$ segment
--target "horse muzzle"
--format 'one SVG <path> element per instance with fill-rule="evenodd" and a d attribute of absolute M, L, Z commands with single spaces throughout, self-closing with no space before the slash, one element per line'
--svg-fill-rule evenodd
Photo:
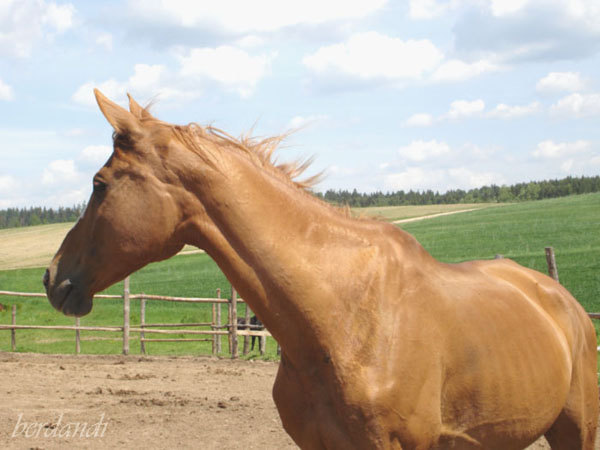
<path fill-rule="evenodd" d="M 52 306 L 59 311 L 68 316 L 74 316 L 79 317 L 88 314 L 92 308 L 92 298 L 85 293 L 78 284 L 67 278 L 57 284 L 49 269 L 47 269 L 43 277 L 42 281 L 46 289 L 47 296 Z"/>

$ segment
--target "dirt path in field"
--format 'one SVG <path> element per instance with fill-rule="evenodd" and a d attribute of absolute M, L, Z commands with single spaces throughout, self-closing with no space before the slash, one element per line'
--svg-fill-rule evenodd
<path fill-rule="evenodd" d="M 433 218 L 438 217 L 456 214 L 468 212 L 477 210 L 483 208 L 472 208 L 470 209 L 458 210 L 428 215 L 422 216 L 403 219 L 393 221 L 392 223 L 396 224 L 412 222 Z"/>
<path fill-rule="evenodd" d="M 189 449 L 294 449 L 295 445 L 283 430 L 271 396 L 271 389 L 277 369 L 277 363 L 240 361 L 207 357 L 72 356 L 8 353 L 0 353 L 0 449 L 95 449 L 118 448 L 153 450 L 170 448 Z M 545 442 L 539 441 L 529 449 L 547 449 Z"/>

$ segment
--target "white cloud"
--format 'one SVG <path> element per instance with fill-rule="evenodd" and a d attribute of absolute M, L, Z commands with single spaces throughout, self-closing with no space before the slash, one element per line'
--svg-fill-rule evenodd
<path fill-rule="evenodd" d="M 86 132 L 84 129 L 80 128 L 73 128 L 64 132 L 64 135 L 68 137 L 72 137 L 83 136 Z"/>
<path fill-rule="evenodd" d="M 412 161 L 419 162 L 449 154 L 451 150 L 447 143 L 443 142 L 439 142 L 436 140 L 427 141 L 417 140 L 412 142 L 408 145 L 400 148 L 398 151 L 402 158 Z"/>
<path fill-rule="evenodd" d="M 478 99 L 473 101 L 459 100 L 453 101 L 450 106 L 450 110 L 444 117 L 448 119 L 454 120 L 481 115 L 485 108 L 485 104 L 483 100 Z"/>
<path fill-rule="evenodd" d="M 0 79 L 0 101 L 9 101 L 14 99 L 14 96 L 13 91 L 11 86 L 5 83 Z"/>
<path fill-rule="evenodd" d="M 502 176 L 494 172 L 480 171 L 476 171 L 463 167 L 455 168 L 448 169 L 449 181 L 450 185 L 465 189 L 475 188 L 493 184 L 503 184 L 504 180 Z"/>
<path fill-rule="evenodd" d="M 13 176 L 7 175 L 0 175 L 0 194 L 5 195 L 10 192 L 14 191 L 18 186 L 18 182 L 17 181 Z"/>
<path fill-rule="evenodd" d="M 339 176 L 356 176 L 358 172 L 358 169 L 353 167 L 335 165 L 331 165 L 327 170 L 328 173 L 331 174 Z"/>
<path fill-rule="evenodd" d="M 340 74 L 361 80 L 372 80 L 376 79 L 395 80 L 418 79 L 437 65 L 443 57 L 442 53 L 428 40 L 411 40 L 405 41 L 375 32 L 354 33 L 345 42 L 322 47 L 312 54 L 304 57 L 303 62 L 312 72 L 321 75 L 331 75 Z"/>
<path fill-rule="evenodd" d="M 433 190 L 446 191 L 450 189 L 469 189 L 494 184 L 499 185 L 505 183 L 505 178 L 494 172 L 474 170 L 464 167 L 460 167 L 444 169 L 427 169 L 420 167 L 409 167 L 400 172 L 387 175 L 384 182 L 387 189 L 394 190 L 425 190 L 429 189 Z"/>
<path fill-rule="evenodd" d="M 426 127 L 443 120 L 457 120 L 475 117 L 480 117 L 504 119 L 510 119 L 522 117 L 535 114 L 541 111 L 541 105 L 537 100 L 526 105 L 516 105 L 512 106 L 504 104 L 498 104 L 493 110 L 485 112 L 485 102 L 481 99 L 471 101 L 463 100 L 457 100 L 452 102 L 448 112 L 436 118 L 430 114 L 426 113 L 420 113 L 412 115 L 402 125 L 409 127 Z"/>
<path fill-rule="evenodd" d="M 286 126 L 287 129 L 298 129 L 302 128 L 309 127 L 318 123 L 321 123 L 329 119 L 328 115 L 319 114 L 319 115 L 300 116 L 296 116 L 291 119 Z"/>
<path fill-rule="evenodd" d="M 74 5 L 68 4 L 58 5 L 53 2 L 46 4 L 43 0 L 40 2 L 44 10 L 42 18 L 42 23 L 47 24 L 53 28 L 58 32 L 64 32 L 73 26 L 73 18 L 75 11 Z"/>
<path fill-rule="evenodd" d="M 390 174 L 385 177 L 385 184 L 388 189 L 395 190 L 412 190 L 427 189 L 434 185 L 430 180 L 440 180 L 443 176 L 443 172 L 441 169 L 433 170 L 425 170 L 419 167 L 410 167 L 401 172 Z"/>
<path fill-rule="evenodd" d="M 63 33 L 72 27 L 75 9 L 71 3 L 59 4 L 42 0 L 5 0 L 0 6 L 0 54 L 20 58 L 26 58 L 30 56 L 35 46 L 40 42 L 51 38 L 56 33 Z"/>
<path fill-rule="evenodd" d="M 574 93 L 559 100 L 556 104 L 552 105 L 550 112 L 554 115 L 578 118 L 600 115 L 600 94 L 595 93 L 591 94 L 586 94 Z"/>
<path fill-rule="evenodd" d="M 452 59 L 441 64 L 435 71 L 431 77 L 433 81 L 440 82 L 456 82 L 465 81 L 483 74 L 486 73 L 501 70 L 501 66 L 484 59 L 470 63 L 465 62 L 457 59 Z"/>
<path fill-rule="evenodd" d="M 163 100 L 183 99 L 190 100 L 196 98 L 201 94 L 197 86 L 187 87 L 191 84 L 178 75 L 170 72 L 165 66 L 161 65 L 135 64 L 134 73 L 125 81 L 119 81 L 112 78 L 102 82 L 90 81 L 80 86 L 72 96 L 72 100 L 77 103 L 88 106 L 96 106 L 93 88 L 98 88 L 104 95 L 118 102 L 125 102 L 125 97 L 127 92 L 138 98 L 145 99 L 157 97 Z"/>
<path fill-rule="evenodd" d="M 483 55 L 494 55 L 496 61 L 516 63 L 542 60 L 551 61 L 580 59 L 597 53 L 600 43 L 600 4 L 595 0 L 464 0 L 454 28 L 455 48 L 459 53 L 475 57 Z"/>
<path fill-rule="evenodd" d="M 21 205 L 26 201 L 23 197 L 25 195 L 25 190 L 21 180 L 18 179 L 11 175 L 0 175 L 0 209 L 3 209 L 16 206 Z"/>
<path fill-rule="evenodd" d="M 530 2 L 530 0 L 410 0 L 409 5 L 409 16 L 414 19 L 430 19 L 438 17 L 448 12 L 464 7 L 475 7 L 490 12 L 493 16 L 500 17 L 514 14 L 525 8 Z"/>
<path fill-rule="evenodd" d="M 408 118 L 404 123 L 404 126 L 411 127 L 427 127 L 433 125 L 435 118 L 431 114 L 423 113 L 417 113 Z"/>
<path fill-rule="evenodd" d="M 196 48 L 176 55 L 180 64 L 178 69 L 173 70 L 164 65 L 135 64 L 133 74 L 126 80 L 122 81 L 111 79 L 101 82 L 90 81 L 80 86 L 72 96 L 72 100 L 82 105 L 91 106 L 96 105 L 92 89 L 97 88 L 110 98 L 125 100 L 127 91 L 135 97 L 145 99 L 157 97 L 161 100 L 181 100 L 190 101 L 200 96 L 203 88 L 215 84 L 228 91 L 234 91 L 244 98 L 253 94 L 259 81 L 269 73 L 272 60 L 276 57 L 275 53 L 254 55 L 236 47 L 228 46 L 221 46 L 216 48 Z"/>
<path fill-rule="evenodd" d="M 410 0 L 409 5 L 409 16 L 413 19 L 431 19 L 439 16 L 443 14 L 453 7 L 454 2 L 448 1 L 444 2 L 440 2 L 437 0 Z"/>
<path fill-rule="evenodd" d="M 513 14 L 524 8 L 531 0 L 490 0 L 490 8 L 493 15 L 499 17 L 507 15 Z"/>
<path fill-rule="evenodd" d="M 271 63 L 276 56 L 275 53 L 268 54 L 252 55 L 245 51 L 235 47 L 225 45 L 214 48 L 195 48 L 190 50 L 188 54 L 179 57 L 181 68 L 180 73 L 183 77 L 214 81 L 221 85 L 226 89 L 238 92 L 243 97 L 248 97 L 254 92 L 259 81 L 270 72 Z"/>
<path fill-rule="evenodd" d="M 96 39 L 96 43 L 100 46 L 104 47 L 107 50 L 111 51 L 113 48 L 113 38 L 112 34 L 104 32 L 99 34 Z"/>
<path fill-rule="evenodd" d="M 305 0 L 301 2 L 285 2 L 278 0 L 256 0 L 249 2 L 241 2 L 237 0 L 224 0 L 199 3 L 191 0 L 129 0 L 129 9 L 132 14 L 149 23 L 159 23 L 188 28 L 203 28 L 215 29 L 235 34 L 245 34 L 253 32 L 273 32 L 290 26 L 323 24 L 334 21 L 357 19 L 362 18 L 380 9 L 386 4 L 388 0 L 372 0 L 367 2 L 363 0 Z"/>
<path fill-rule="evenodd" d="M 61 183 L 70 183 L 80 181 L 83 175 L 76 169 L 74 160 L 54 160 L 43 170 L 42 179 L 42 185 L 55 185 Z"/>
<path fill-rule="evenodd" d="M 256 35 L 248 35 L 241 38 L 236 41 L 236 45 L 241 48 L 247 48 L 245 49 L 255 48 L 261 46 L 265 43 L 265 39 L 260 37 Z"/>
<path fill-rule="evenodd" d="M 550 72 L 548 75 L 538 81 L 536 85 L 536 91 L 543 93 L 575 92 L 583 90 L 585 88 L 585 84 L 579 73 L 573 72 Z"/>
<path fill-rule="evenodd" d="M 497 105 L 494 110 L 490 111 L 486 114 L 487 117 L 505 119 L 509 119 L 527 116 L 535 114 L 541 111 L 541 104 L 537 100 L 526 105 L 517 105 L 513 106 L 507 105 L 502 103 Z"/>
<path fill-rule="evenodd" d="M 158 65 L 136 64 L 134 67 L 134 74 L 128 79 L 128 84 L 132 91 L 136 92 L 149 93 L 155 91 L 160 88 L 161 83 L 164 79 L 166 71 L 166 67 L 163 65 Z"/>
<path fill-rule="evenodd" d="M 90 195 L 90 187 L 86 186 L 87 187 L 82 187 L 66 189 L 63 189 L 45 196 L 44 200 L 44 204 L 55 207 L 58 206 L 72 206 L 87 201 Z"/>
<path fill-rule="evenodd" d="M 574 160 L 572 159 L 568 159 L 561 164 L 560 167 L 561 170 L 566 173 L 570 172 L 574 165 Z"/>
<path fill-rule="evenodd" d="M 552 140 L 546 140 L 539 143 L 536 148 L 531 154 L 537 158 L 554 159 L 587 152 L 591 149 L 591 144 L 589 141 L 581 140 L 570 142 L 561 142 L 557 143 Z"/>
<path fill-rule="evenodd" d="M 78 159 L 84 163 L 89 164 L 94 166 L 98 166 L 104 164 L 112 153 L 113 149 L 109 146 L 103 145 L 91 145 L 84 148 L 80 154 Z"/>
<path fill-rule="evenodd" d="M 119 82 L 113 79 L 98 83 L 93 81 L 81 85 L 72 96 L 72 100 L 80 104 L 88 106 L 92 106 L 96 105 L 93 91 L 94 88 L 98 88 L 102 93 L 110 98 L 119 99 L 123 98 L 127 90 L 127 84 Z"/>

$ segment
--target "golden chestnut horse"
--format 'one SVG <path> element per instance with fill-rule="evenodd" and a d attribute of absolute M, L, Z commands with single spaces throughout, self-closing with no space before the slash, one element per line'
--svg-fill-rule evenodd
<path fill-rule="evenodd" d="M 598 414 L 595 330 L 583 309 L 567 290 L 547 276 L 507 260 L 478 261 L 455 264 L 438 263 L 412 236 L 388 223 L 353 218 L 311 196 L 295 178 L 304 168 L 301 164 L 275 165 L 270 158 L 280 139 L 233 138 L 217 130 L 196 125 L 176 126 L 157 120 L 130 97 L 129 112 L 95 91 L 98 106 L 114 130 L 114 153 L 93 179 L 93 192 L 85 213 L 66 237 L 43 278 L 51 305 L 65 314 L 79 316 L 90 313 L 93 295 L 151 262 L 171 257 L 188 243 L 206 250 L 281 345 L 283 353 L 272 394 L 285 429 L 303 449 L 522 449 L 544 434 L 554 449 L 593 449 Z"/>

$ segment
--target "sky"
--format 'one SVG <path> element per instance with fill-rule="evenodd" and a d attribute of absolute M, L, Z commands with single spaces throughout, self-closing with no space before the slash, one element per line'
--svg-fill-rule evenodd
<path fill-rule="evenodd" d="M 492 184 L 505 185 L 536 180 L 600 174 L 600 2 L 596 0 L 251 0 L 119 0 L 94 1 L 0 0 L 0 208 L 40 206 L 71 206 L 89 199 L 93 176 L 111 154 L 111 129 L 94 102 L 93 87 L 125 107 L 128 91 L 142 106 L 153 102 L 152 113 L 166 122 L 211 124 L 235 136 L 249 132 L 265 137 L 295 129 L 278 154 L 280 160 L 315 157 L 307 176 L 324 170 L 325 177 L 315 190 L 340 189 L 372 191 L 468 189 Z"/>

